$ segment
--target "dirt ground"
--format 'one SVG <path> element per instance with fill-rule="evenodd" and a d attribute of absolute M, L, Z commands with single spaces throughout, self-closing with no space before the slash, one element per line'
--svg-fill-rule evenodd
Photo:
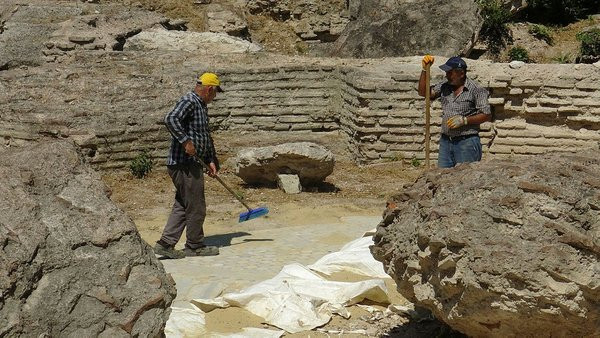
<path fill-rule="evenodd" d="M 418 176 L 422 169 L 398 162 L 391 162 L 361 167 L 349 161 L 337 161 L 333 173 L 319 186 L 310 187 L 298 194 L 287 194 L 275 187 L 255 187 L 247 185 L 235 175 L 232 168 L 223 167 L 220 174 L 221 178 L 252 207 L 265 206 L 269 209 L 268 217 L 275 221 L 284 221 L 290 226 L 300 226 L 304 224 L 333 221 L 343 216 L 360 215 L 382 215 L 387 198 L 400 191 L 402 184 L 410 182 Z M 175 190 L 163 166 L 159 165 L 144 179 L 136 179 L 131 173 L 124 171 L 105 173 L 102 178 L 111 191 L 111 199 L 134 220 L 143 239 L 152 244 L 159 238 L 173 202 Z M 205 223 L 205 232 L 211 234 L 226 233 L 245 208 L 216 181 L 207 177 L 206 182 L 207 217 Z"/>

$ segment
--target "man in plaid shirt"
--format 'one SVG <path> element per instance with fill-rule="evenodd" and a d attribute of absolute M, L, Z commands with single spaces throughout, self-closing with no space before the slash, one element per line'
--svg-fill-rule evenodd
<path fill-rule="evenodd" d="M 208 175 L 215 176 L 218 172 L 218 162 L 212 138 L 209 131 L 209 121 L 207 105 L 212 102 L 218 92 L 222 92 L 217 74 L 211 73 L 204 73 L 199 77 L 193 90 L 182 97 L 164 119 L 165 124 L 172 136 L 172 140 L 167 159 L 167 170 L 176 189 L 175 201 L 170 215 L 161 237 L 154 247 L 154 251 L 160 255 L 175 259 L 187 256 L 201 256 L 218 255 L 219 251 L 217 247 L 203 245 L 204 236 L 203 225 L 206 213 L 206 206 L 204 192 L 203 166 L 194 159 L 195 154 L 209 166 Z M 184 251 L 179 251 L 174 248 L 181 236 L 186 228 L 186 241 Z"/>
<path fill-rule="evenodd" d="M 428 89 L 432 99 L 440 98 L 442 107 L 442 118 L 441 135 L 438 156 L 438 167 L 445 168 L 450 168 L 459 163 L 480 161 L 482 156 L 482 148 L 479 136 L 479 125 L 487 121 L 491 121 L 491 112 L 488 100 L 489 94 L 487 90 L 466 76 L 467 68 L 466 62 L 461 57 L 451 57 L 447 62 L 439 67 L 446 72 L 447 81 L 439 83 Z M 425 71 L 423 70 L 420 77 L 418 88 L 419 95 L 424 96 L 426 92 L 425 83 Z M 423 68 L 434 63 L 434 58 L 427 54 L 422 61 Z"/>

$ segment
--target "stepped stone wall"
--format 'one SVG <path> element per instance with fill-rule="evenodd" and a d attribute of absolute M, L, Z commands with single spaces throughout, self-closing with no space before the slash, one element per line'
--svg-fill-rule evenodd
<path fill-rule="evenodd" d="M 164 159 L 170 136 L 162 124 L 163 116 L 183 93 L 190 90 L 198 73 L 207 70 L 216 71 L 221 76 L 226 92 L 218 96 L 210 108 L 211 120 L 216 134 L 232 132 L 238 140 L 259 131 L 275 134 L 294 134 L 295 141 L 302 141 L 298 134 L 307 133 L 306 141 L 314 141 L 315 134 L 336 132 L 346 136 L 349 151 L 357 162 L 370 163 L 379 161 L 424 159 L 424 100 L 415 91 L 420 70 L 420 57 L 368 60 L 301 58 L 287 59 L 267 55 L 238 57 L 228 56 L 213 60 L 201 61 L 189 55 L 137 55 L 125 52 L 114 52 L 94 57 L 88 53 L 73 62 L 30 68 L 12 69 L 0 72 L 0 133 L 6 146 L 18 146 L 46 135 L 73 138 L 84 150 L 90 162 L 99 169 L 123 168 L 144 149 L 157 159 Z M 489 89 L 495 121 L 481 125 L 485 156 L 532 155 L 560 151 L 569 152 L 589 148 L 598 149 L 600 140 L 600 69 L 593 65 L 515 65 L 469 61 L 469 76 Z M 439 103 L 434 102 L 432 109 L 431 143 L 432 159 L 436 159 L 441 117 Z M 434 66 L 432 84 L 443 79 L 443 73 Z"/>

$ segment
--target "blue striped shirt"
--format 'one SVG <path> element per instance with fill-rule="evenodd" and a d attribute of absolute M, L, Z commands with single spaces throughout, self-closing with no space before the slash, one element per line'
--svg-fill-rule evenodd
<path fill-rule="evenodd" d="M 466 77 L 466 79 L 463 90 L 458 96 L 454 96 L 453 87 L 447 82 L 440 82 L 433 86 L 432 89 L 434 95 L 431 99 L 440 98 L 442 109 L 442 121 L 441 130 L 442 134 L 453 137 L 457 136 L 478 134 L 479 130 L 479 125 L 475 125 L 471 124 L 454 129 L 449 129 L 447 125 L 447 120 L 451 117 L 457 115 L 470 116 L 482 113 L 487 114 L 491 114 L 490 106 L 488 102 L 489 92 L 474 81 Z"/>
<path fill-rule="evenodd" d="M 166 114 L 164 121 L 167 128 L 172 135 L 172 139 L 167 160 L 167 165 L 188 164 L 195 162 L 192 157 L 186 154 L 182 144 L 188 140 L 192 140 L 198 154 L 207 164 L 211 162 L 218 163 L 213 141 L 209 129 L 209 123 L 208 110 L 206 105 L 196 93 L 192 91 L 184 96 L 178 101 L 173 110 Z"/>

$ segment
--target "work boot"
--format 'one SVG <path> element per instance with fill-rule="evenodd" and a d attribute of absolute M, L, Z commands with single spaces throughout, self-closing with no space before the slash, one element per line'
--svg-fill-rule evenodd
<path fill-rule="evenodd" d="M 171 259 L 180 259 L 186 257 L 185 253 L 180 250 L 175 250 L 174 246 L 169 246 L 161 245 L 163 244 L 157 242 L 154 247 L 153 249 L 155 253 L 161 256 L 167 257 Z"/>
<path fill-rule="evenodd" d="M 186 256 L 190 257 L 197 256 L 214 256 L 219 254 L 219 250 L 218 247 L 214 246 L 202 246 L 196 249 L 192 249 L 187 247 L 184 248 L 184 252 Z"/>

